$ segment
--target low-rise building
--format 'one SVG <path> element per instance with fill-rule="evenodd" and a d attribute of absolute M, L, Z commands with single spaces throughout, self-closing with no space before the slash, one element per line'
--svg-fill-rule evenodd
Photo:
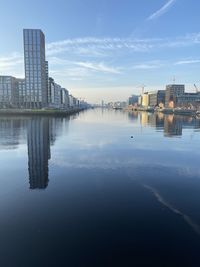
<path fill-rule="evenodd" d="M 136 95 L 131 95 L 133 96 L 129 97 L 128 101 L 128 105 L 133 105 L 134 106 L 138 104 L 138 96 Z"/>
<path fill-rule="evenodd" d="M 149 106 L 152 107 L 156 107 L 161 106 L 163 107 L 165 103 L 165 90 L 157 90 L 159 91 L 149 92 Z"/>
<path fill-rule="evenodd" d="M 70 108 L 74 108 L 79 107 L 79 100 L 73 96 L 71 95 L 69 95 L 69 106 Z"/>
<path fill-rule="evenodd" d="M 176 97 L 176 106 L 179 107 L 193 108 L 197 108 L 200 107 L 200 93 L 185 93 L 182 95 L 180 95 Z"/>
<path fill-rule="evenodd" d="M 165 106 L 168 107 L 174 108 L 176 106 L 176 102 L 177 96 L 183 95 L 185 91 L 185 85 L 181 84 L 170 84 L 172 85 L 168 85 L 166 86 L 165 99 Z"/>
<path fill-rule="evenodd" d="M 19 99 L 18 79 L 14 77 L 10 76 L 0 76 L 0 107 L 3 108 L 14 108 L 18 107 Z"/>
<path fill-rule="evenodd" d="M 54 79 L 50 77 L 49 79 L 48 92 L 48 106 L 51 108 L 68 108 L 69 106 L 69 94 L 67 89 L 63 88 L 58 84 L 54 81 Z"/>
<path fill-rule="evenodd" d="M 68 108 L 69 106 L 69 93 L 67 89 L 63 88 L 61 88 L 61 107 L 64 108 Z"/>
<path fill-rule="evenodd" d="M 16 99 L 18 108 L 25 108 L 26 94 L 25 79 L 17 79 L 17 86 L 18 94 L 17 92 L 18 96 L 18 99 Z"/>

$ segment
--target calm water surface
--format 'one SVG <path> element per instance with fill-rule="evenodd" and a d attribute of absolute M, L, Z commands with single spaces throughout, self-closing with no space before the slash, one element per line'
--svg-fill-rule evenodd
<path fill-rule="evenodd" d="M 0 267 L 47 266 L 67 266 L 71 267 L 106 266 L 200 266 L 200 121 L 189 117 L 164 116 L 145 113 L 130 113 L 97 109 L 83 112 L 78 115 L 67 118 L 29 117 L 0 117 Z"/>

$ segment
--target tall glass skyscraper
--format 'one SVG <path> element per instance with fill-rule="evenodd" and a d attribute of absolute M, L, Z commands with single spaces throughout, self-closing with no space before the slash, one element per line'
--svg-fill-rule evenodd
<path fill-rule="evenodd" d="M 47 106 L 48 91 L 47 93 L 48 88 L 46 83 L 47 81 L 46 72 L 45 49 L 45 37 L 42 31 L 38 29 L 23 29 L 24 45 L 24 49 L 25 71 L 25 106 L 28 108 L 40 108 Z"/>

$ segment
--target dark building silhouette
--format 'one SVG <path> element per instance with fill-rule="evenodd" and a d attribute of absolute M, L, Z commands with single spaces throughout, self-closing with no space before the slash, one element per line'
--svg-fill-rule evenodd
<path fill-rule="evenodd" d="M 50 151 L 49 124 L 49 120 L 48 118 L 40 117 L 34 117 L 36 118 L 31 118 L 29 122 L 28 123 L 27 133 L 28 143 L 28 161 L 29 177 L 30 189 L 45 189 L 48 185 L 48 162 L 50 158 Z"/>

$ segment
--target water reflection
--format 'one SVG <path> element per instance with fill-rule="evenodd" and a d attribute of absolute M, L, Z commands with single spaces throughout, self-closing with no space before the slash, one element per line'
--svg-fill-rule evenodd
<path fill-rule="evenodd" d="M 59 118 L 39 117 L 0 117 L 0 150 L 6 150 L 17 149 L 20 144 L 27 144 L 28 168 L 29 189 L 43 189 L 47 188 L 49 181 L 49 161 L 51 158 L 51 148 L 55 143 L 58 136 L 64 134 L 65 136 L 68 129 L 69 119 L 67 118 Z M 155 114 L 144 112 L 132 112 L 128 113 L 116 112 L 118 117 L 123 116 L 123 118 L 128 118 L 131 123 L 137 124 L 143 127 L 151 127 L 155 130 L 163 133 L 163 137 L 178 137 L 183 135 L 183 129 L 200 129 L 200 120 L 190 117 L 167 115 L 161 113 Z M 61 159 L 58 154 L 57 156 L 60 161 L 56 164 L 60 165 L 63 161 L 64 166 L 68 165 L 76 167 L 80 165 L 80 164 L 86 157 L 81 156 L 80 162 L 76 162 L 79 157 L 75 148 L 78 140 L 69 154 L 65 155 L 65 159 Z M 82 139 L 77 149 L 81 147 L 87 148 L 92 147 L 93 129 L 92 127 L 90 132 L 86 134 L 91 134 L 91 139 L 89 136 L 86 140 L 91 140 L 88 146 Z M 113 143 L 113 137 L 109 140 L 104 140 L 100 137 L 100 143 L 97 147 L 99 149 Z M 93 158 L 90 158 L 91 166 L 95 167 L 99 167 L 99 160 L 94 160 L 97 155 L 92 152 Z M 77 119 L 77 115 L 75 116 L 71 116 L 71 120 Z M 123 162 L 116 159 L 117 165 Z M 95 148 L 96 146 L 96 138 L 94 141 Z M 129 158 L 126 164 L 128 164 L 131 159 Z M 108 157 L 104 157 L 108 162 Z M 87 166 L 90 165 L 87 160 Z M 56 162 L 55 157 L 53 162 Z M 114 161 L 112 165 L 114 168 Z M 84 116 L 84 112 L 83 114 L 80 116 Z"/>
<path fill-rule="evenodd" d="M 28 161 L 29 177 L 30 189 L 45 189 L 48 185 L 48 162 L 51 157 L 50 146 L 49 123 L 49 119 L 47 118 L 33 118 L 28 121 L 27 135 L 28 151 Z"/>
<path fill-rule="evenodd" d="M 29 179 L 30 189 L 44 189 L 48 186 L 49 178 L 49 161 L 51 158 L 51 146 L 55 143 L 57 136 L 61 131 L 62 127 L 66 127 L 65 121 L 68 123 L 68 119 L 60 118 L 35 117 L 28 120 L 27 133 L 28 157 L 28 161 Z"/>
<path fill-rule="evenodd" d="M 170 114 L 169 115 L 165 115 L 162 113 L 156 113 L 154 114 L 146 112 L 139 112 L 141 113 L 135 112 L 130 112 L 128 115 L 130 121 L 133 121 L 139 119 L 141 125 L 144 126 L 150 126 L 156 129 L 156 130 L 160 130 L 164 132 L 164 137 L 169 137 L 182 136 L 183 132 L 183 129 L 188 129 L 186 128 L 195 129 L 200 129 L 200 120 L 189 116 L 182 116 Z"/>
<path fill-rule="evenodd" d="M 25 123 L 24 119 L 18 117 L 14 118 L 6 117 L 1 117 L 0 120 L 0 148 L 1 150 L 16 149 L 21 142 L 23 138 L 24 135 L 25 137 Z"/>
<path fill-rule="evenodd" d="M 64 126 L 65 132 L 66 132 L 68 122 L 68 118 L 57 118 L 41 117 L 35 116 L 37 117 L 0 117 L 0 150 L 14 150 L 18 149 L 19 145 L 27 144 L 28 168 L 30 189 L 44 189 L 48 186 L 49 178 L 49 161 L 51 158 L 51 146 L 55 144 L 56 139 L 61 132 Z"/>
<path fill-rule="evenodd" d="M 62 266 L 64 261 L 69 266 L 119 266 L 140 266 L 199 266 L 200 230 L 200 171 L 199 167 L 200 121 L 193 118 L 159 114 L 115 111 L 104 109 L 103 114 L 101 110 L 96 109 L 84 112 L 72 117 L 73 121 L 65 118 L 32 117 L 0 118 L 0 159 L 1 163 L 0 192 L 0 210 L 1 214 L 0 231 L 1 266 Z M 181 138 L 167 138 L 175 135 Z"/>

